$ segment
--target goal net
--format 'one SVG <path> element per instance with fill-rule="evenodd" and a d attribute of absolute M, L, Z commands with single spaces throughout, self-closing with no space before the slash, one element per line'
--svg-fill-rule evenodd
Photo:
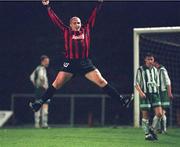
<path fill-rule="evenodd" d="M 141 65 L 143 64 L 143 58 L 145 53 L 150 52 L 157 56 L 160 61 L 166 68 L 170 77 L 172 86 L 173 96 L 174 94 L 174 99 L 171 103 L 170 109 L 169 109 L 167 114 L 168 116 L 168 122 L 169 126 L 173 126 L 180 125 L 180 27 L 160 27 L 158 28 L 135 28 L 134 31 L 134 76 L 135 78 L 137 68 Z M 139 103 L 139 99 L 137 91 L 134 89 L 135 100 L 134 103 L 134 125 L 135 127 L 139 127 L 140 118 Z"/>

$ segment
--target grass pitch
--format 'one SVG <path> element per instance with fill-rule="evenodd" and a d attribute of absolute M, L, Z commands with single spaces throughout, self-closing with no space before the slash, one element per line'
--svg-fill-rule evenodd
<path fill-rule="evenodd" d="M 143 130 L 129 127 L 120 127 L 115 129 L 109 127 L 107 128 L 57 128 L 45 129 L 23 128 L 6 128 L 0 129 L 0 147 L 180 147 L 180 128 L 168 129 L 168 135 L 162 134 L 159 135 L 159 140 L 151 142 L 152 141 L 145 141 L 144 138 Z"/>

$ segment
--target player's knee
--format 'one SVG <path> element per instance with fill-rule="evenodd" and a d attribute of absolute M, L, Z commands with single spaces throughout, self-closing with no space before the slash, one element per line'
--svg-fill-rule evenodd
<path fill-rule="evenodd" d="M 100 87 L 104 87 L 107 83 L 108 82 L 104 79 L 98 79 L 97 83 Z"/>
<path fill-rule="evenodd" d="M 56 81 L 54 81 L 53 84 L 52 84 L 55 89 L 60 89 L 61 88 L 61 84 Z"/>

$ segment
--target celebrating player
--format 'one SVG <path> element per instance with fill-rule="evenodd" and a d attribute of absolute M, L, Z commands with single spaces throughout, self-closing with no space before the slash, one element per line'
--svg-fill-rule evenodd
<path fill-rule="evenodd" d="M 154 61 L 154 65 L 158 70 L 159 74 L 160 86 L 159 90 L 161 102 L 162 107 L 163 111 L 163 115 L 161 120 L 162 122 L 162 127 L 160 122 L 159 124 L 159 129 L 160 133 L 166 133 L 167 131 L 167 123 L 166 110 L 169 108 L 170 104 L 170 99 L 174 98 L 173 97 L 171 87 L 171 82 L 167 71 L 165 67 L 159 63 L 158 59 L 156 57 L 155 63 Z"/>
<path fill-rule="evenodd" d="M 100 9 L 102 2 L 99 1 L 97 5 L 92 12 L 86 24 L 82 25 L 79 17 L 75 16 L 70 19 L 70 26 L 67 26 L 63 24 L 63 23 L 55 13 L 49 5 L 49 0 L 43 0 L 42 2 L 45 7 L 46 5 L 48 12 L 48 14 L 54 24 L 62 31 L 64 35 L 65 49 L 66 54 L 65 55 L 65 60 L 62 69 L 58 74 L 55 80 L 42 97 L 34 102 L 30 102 L 30 104 L 29 104 L 33 111 L 38 111 L 40 108 L 42 104 L 46 102 L 48 98 L 52 97 L 52 96 L 56 90 L 60 88 L 75 75 L 78 74 L 85 76 L 87 79 L 91 81 L 97 85 L 113 98 L 115 98 L 121 102 L 123 106 L 128 106 L 131 101 L 129 98 L 125 98 L 113 87 L 104 79 L 99 71 L 93 64 L 90 58 L 89 59 L 90 41 L 90 34 L 91 30 L 94 26 L 96 17 L 97 14 Z"/>
<path fill-rule="evenodd" d="M 162 116 L 161 99 L 160 101 L 159 90 L 159 78 L 158 71 L 154 66 L 154 58 L 153 54 L 149 53 L 147 53 L 144 58 L 145 64 L 146 65 L 141 66 L 138 68 L 136 77 L 135 86 L 140 96 L 140 107 L 142 114 L 142 128 L 144 129 L 145 135 L 145 139 L 148 140 L 156 140 L 158 139 L 157 136 L 154 131 L 156 130 L 159 122 Z M 154 116 L 152 127 L 150 127 L 149 122 L 149 111 L 151 110 L 151 106 L 153 108 L 155 113 L 155 118 Z"/>

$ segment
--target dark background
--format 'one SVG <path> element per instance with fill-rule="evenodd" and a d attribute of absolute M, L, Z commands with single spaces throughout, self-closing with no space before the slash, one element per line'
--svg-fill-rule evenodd
<path fill-rule="evenodd" d="M 0 2 L 0 66 L 0 109 L 10 109 L 10 98 L 12 93 L 33 93 L 33 87 L 29 80 L 29 76 L 33 70 L 39 63 L 39 56 L 46 53 L 51 59 L 51 64 L 49 70 L 50 76 L 52 81 L 61 65 L 63 60 L 63 37 L 61 32 L 53 24 L 48 17 L 46 9 L 42 6 L 41 2 L 10 2 Z M 96 20 L 95 26 L 92 35 L 91 50 L 92 58 L 94 63 L 102 73 L 104 77 L 118 89 L 121 93 L 126 94 L 133 92 L 133 28 L 140 27 L 151 27 L 174 26 L 178 26 L 180 22 L 179 16 L 180 14 L 180 2 L 127 2 L 123 1 L 121 2 L 104 2 L 102 9 Z M 54 1 L 50 3 L 53 9 L 63 22 L 68 25 L 69 19 L 73 16 L 78 16 L 82 19 L 82 23 L 86 21 L 91 13 L 91 11 L 95 5 L 95 2 L 56 2 Z M 98 88 L 93 84 L 83 78 L 77 77 L 57 92 L 59 93 L 103 93 L 102 90 Z"/>

